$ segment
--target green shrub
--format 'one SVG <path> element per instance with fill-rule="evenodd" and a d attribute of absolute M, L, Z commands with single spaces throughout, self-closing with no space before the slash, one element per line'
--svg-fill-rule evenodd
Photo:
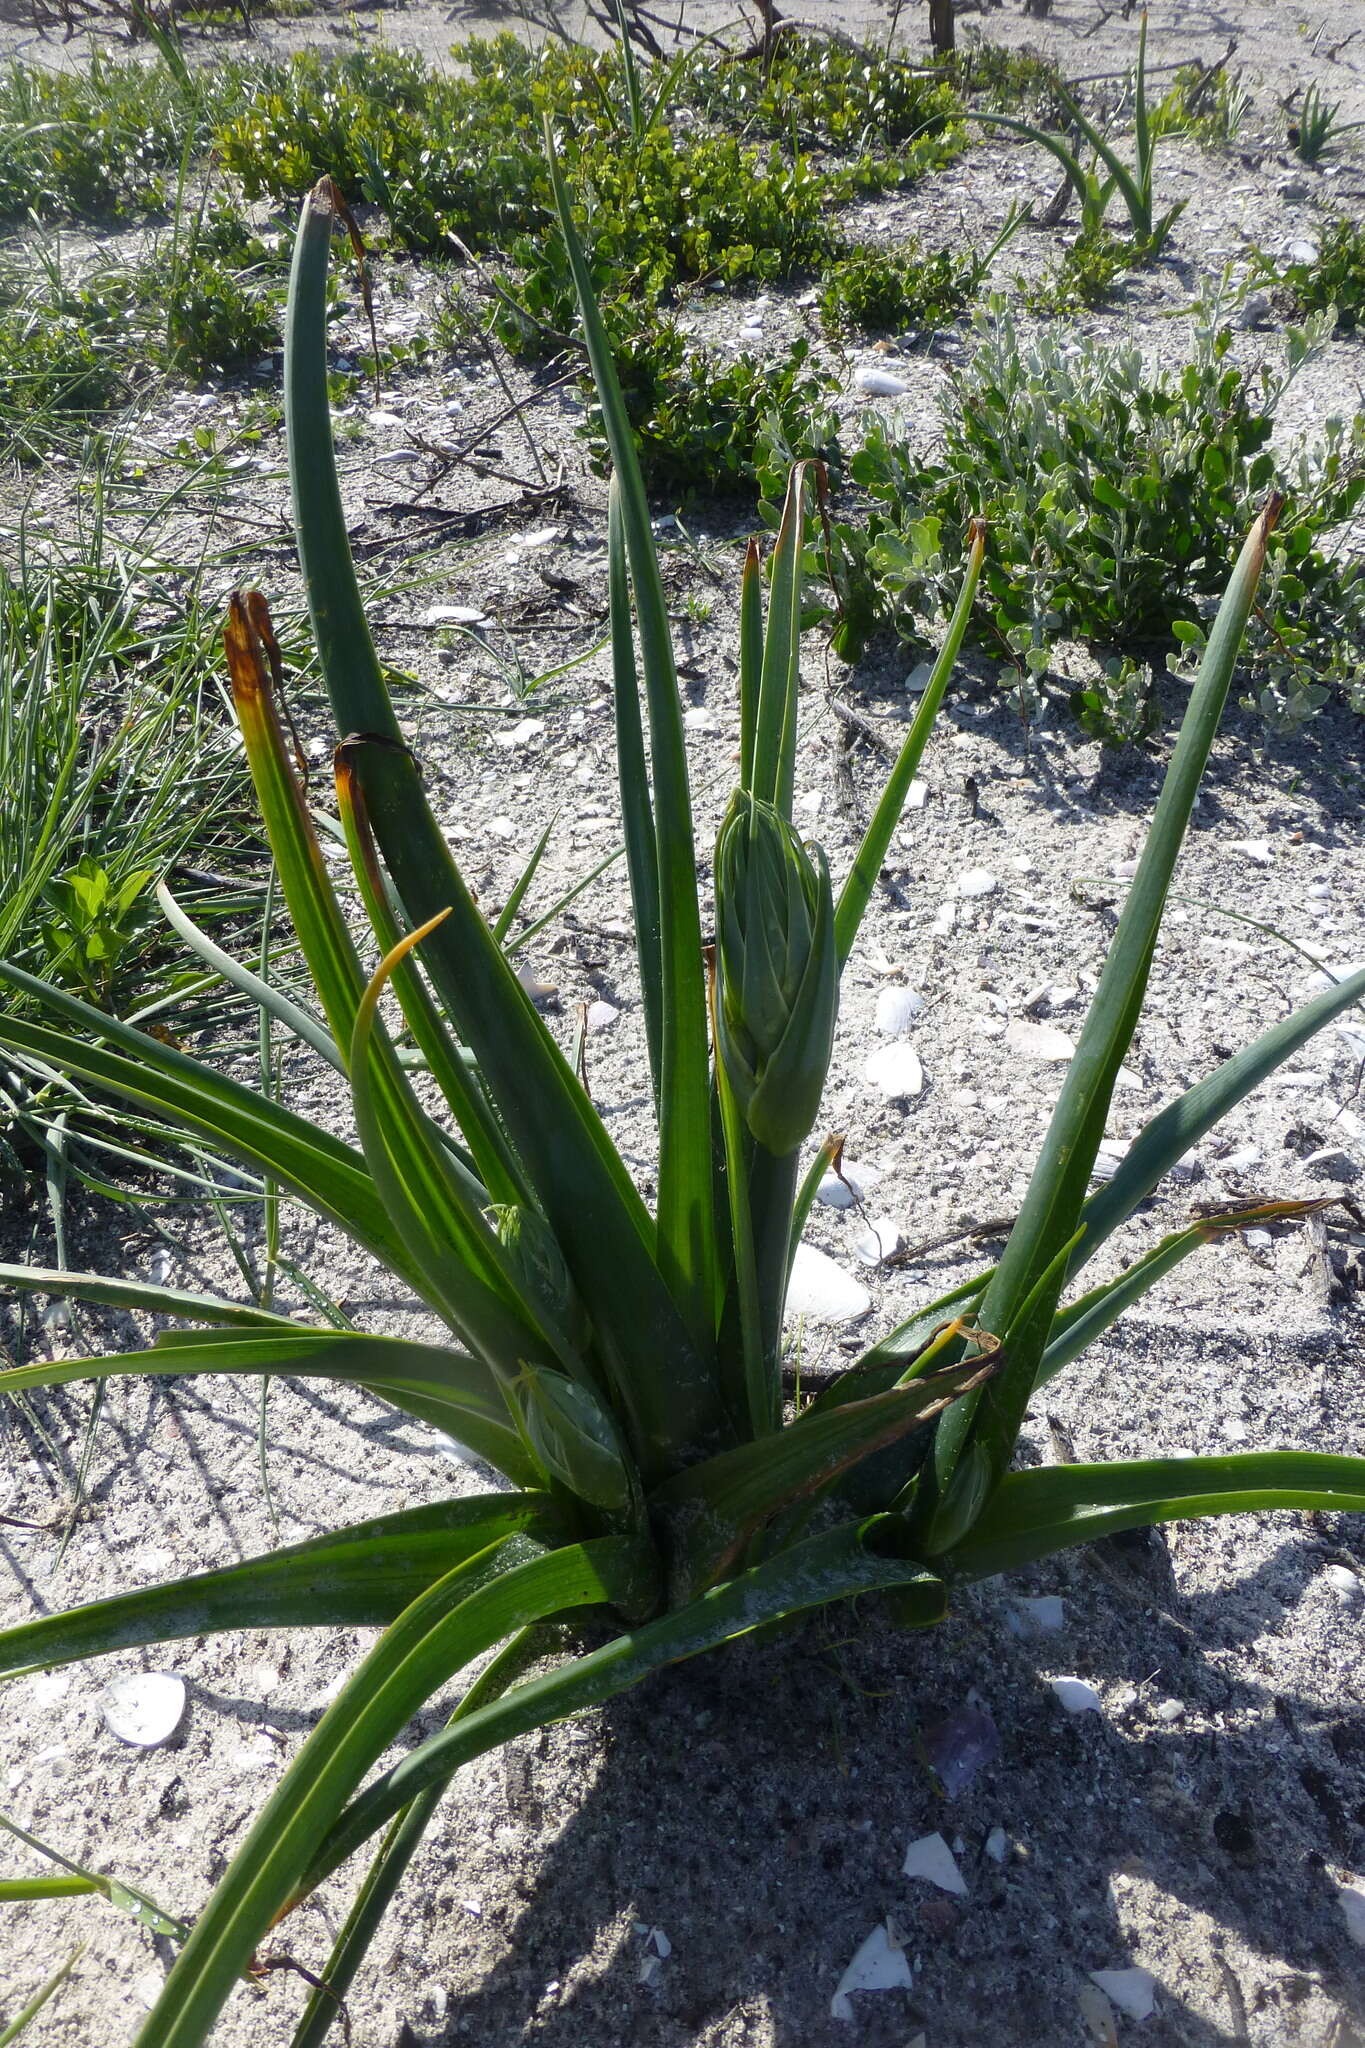
<path fill-rule="evenodd" d="M 1145 263 L 1153 252 L 1140 239 L 1120 234 L 1101 221 L 1081 231 L 1065 251 L 1056 269 L 1025 289 L 1023 298 L 1030 310 L 1042 314 L 1060 314 L 1085 310 L 1106 298 L 1119 277 Z"/>
<path fill-rule="evenodd" d="M 833 408 L 840 384 L 813 364 L 808 342 L 798 340 L 780 360 L 741 354 L 724 363 L 690 347 L 674 324 L 666 321 L 616 347 L 616 364 L 645 482 L 657 493 L 717 492 L 755 482 L 757 452 L 765 434 L 780 433 L 794 457 L 818 456 L 839 475 L 838 417 Z M 608 452 L 600 408 L 592 394 L 581 433 L 588 439 L 595 467 L 605 471 Z"/>
<path fill-rule="evenodd" d="M 1002 299 L 979 315 L 976 358 L 951 383 L 942 403 L 943 456 L 928 463 L 885 420 L 875 420 L 848 466 L 873 503 L 867 527 L 847 527 L 850 587 L 865 625 L 871 592 L 877 616 L 913 640 L 951 605 L 944 555 L 976 516 L 988 520 L 993 544 L 973 625 L 980 639 L 1023 674 L 1045 667 L 1055 637 L 1077 637 L 1100 650 L 1170 646 L 1173 634 L 1198 634 L 1197 613 L 1220 589 L 1248 514 L 1271 487 L 1289 490 L 1293 513 L 1271 545 L 1263 600 L 1247 634 L 1246 658 L 1264 708 L 1280 722 L 1307 715 L 1331 681 L 1365 709 L 1365 575 L 1335 558 L 1329 543 L 1365 493 L 1365 420 L 1329 423 L 1322 444 L 1287 466 L 1268 448 L 1276 405 L 1321 333 L 1290 333 L 1287 369 L 1249 377 L 1230 361 L 1231 332 L 1206 323 L 1192 357 L 1179 371 L 1151 373 L 1134 346 L 1104 347 L 1045 334 L 1025 345 Z"/>
<path fill-rule="evenodd" d="M 1311 262 L 1293 261 L 1281 267 L 1262 255 L 1257 266 L 1261 275 L 1276 281 L 1287 295 L 1292 306 L 1301 315 L 1334 308 L 1339 329 L 1353 333 L 1365 317 L 1365 224 L 1341 215 L 1322 226 L 1317 255 Z"/>
<path fill-rule="evenodd" d="M 828 37 L 787 30 L 779 37 L 768 62 L 719 57 L 709 49 L 688 67 L 679 93 L 718 122 L 792 142 L 798 148 L 816 147 L 842 154 L 879 153 L 893 145 L 928 136 L 939 138 L 951 152 L 960 147 L 961 101 L 951 84 L 902 59 L 866 53 Z"/>
<path fill-rule="evenodd" d="M 974 258 L 945 248 L 926 255 L 914 241 L 907 246 L 889 250 L 874 244 L 857 244 L 824 269 L 819 301 L 822 324 L 832 334 L 855 332 L 885 334 L 916 327 L 937 327 L 948 323 L 971 304 L 980 278 Z"/>
<path fill-rule="evenodd" d="M 12 62 L 0 74 L 0 218 L 16 218 L 28 213 L 110 221 L 158 209 L 166 198 L 167 174 L 179 164 L 186 144 L 205 141 L 217 102 L 238 90 L 239 71 L 233 65 L 196 75 L 189 85 L 166 63 L 112 62 L 96 53 L 86 71 L 60 71 Z"/>

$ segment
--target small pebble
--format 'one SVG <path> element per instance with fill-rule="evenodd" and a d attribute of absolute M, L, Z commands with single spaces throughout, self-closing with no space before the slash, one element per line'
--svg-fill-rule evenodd
<path fill-rule="evenodd" d="M 1230 849 L 1241 853 L 1253 864 L 1267 868 L 1272 862 L 1271 844 L 1266 840 L 1241 840 L 1230 842 Z"/>
<path fill-rule="evenodd" d="M 610 1027 L 620 1015 L 619 1009 L 608 1001 L 598 1000 L 588 1006 L 585 1020 L 587 1032 L 591 1035 L 601 1033 Z"/>
<path fill-rule="evenodd" d="M 987 1836 L 984 1845 L 984 1854 L 998 1865 L 1005 1865 L 1008 1853 L 1008 1840 L 1003 1827 L 995 1826 Z"/>
<path fill-rule="evenodd" d="M 1160 1721 L 1167 1724 L 1173 1724 L 1183 1719 L 1186 1711 L 1184 1702 L 1176 1698 L 1168 1698 L 1159 1703 L 1155 1709 L 1155 1717 Z"/>
<path fill-rule="evenodd" d="M 958 875 L 956 883 L 956 893 L 963 898 L 981 898 L 995 893 L 1000 886 L 999 879 L 992 871 L 982 868 L 973 868 Z"/>

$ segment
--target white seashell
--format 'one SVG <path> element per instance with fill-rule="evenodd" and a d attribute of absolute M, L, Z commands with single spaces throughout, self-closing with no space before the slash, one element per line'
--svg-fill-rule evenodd
<path fill-rule="evenodd" d="M 172 1673 L 132 1673 L 111 1682 L 100 1700 L 102 1716 L 111 1733 L 130 1746 L 153 1748 L 172 1740 L 183 1722 L 189 1699 L 184 1679 Z"/>
<path fill-rule="evenodd" d="M 909 1846 L 903 1865 L 903 1875 L 925 1879 L 943 1891 L 960 1896 L 966 1896 L 967 1887 L 953 1854 L 941 1833 L 933 1833 L 917 1840 Z"/>
<path fill-rule="evenodd" d="M 1102 1703 L 1099 1693 L 1092 1685 L 1075 1677 L 1060 1677 L 1049 1681 L 1059 1702 L 1069 1714 L 1079 1714 L 1087 1711 L 1102 1713 Z"/>
<path fill-rule="evenodd" d="M 814 1320 L 835 1323 L 849 1321 L 866 1313 L 872 1303 L 867 1290 L 825 1253 L 804 1242 L 798 1245 L 792 1266 L 786 1305 L 788 1317 L 807 1316 Z"/>
<path fill-rule="evenodd" d="M 1354 1878 L 1338 1885 L 1338 1902 L 1344 1917 L 1349 1935 L 1357 1945 L 1365 1947 L 1365 1881 Z"/>
<path fill-rule="evenodd" d="M 831 2017 L 851 2023 L 855 2017 L 849 1993 L 913 1988 L 913 1975 L 903 1947 L 892 1939 L 888 1926 L 884 1923 L 877 1926 L 861 1945 L 841 1977 L 831 2002 Z"/>
<path fill-rule="evenodd" d="M 887 1036 L 899 1036 L 908 1031 L 913 1020 L 924 1008 L 924 997 L 909 989 L 893 986 L 882 990 L 877 999 L 875 1015 L 877 1028 Z"/>
<path fill-rule="evenodd" d="M 1104 1992 L 1113 2005 L 1134 2021 L 1143 2021 L 1154 2011 L 1156 1981 L 1150 1972 L 1137 1967 L 1118 1970 L 1092 1971 L 1088 1973 L 1091 1982 Z"/>
<path fill-rule="evenodd" d="M 875 1265 L 892 1255 L 900 1247 L 901 1235 L 895 1223 L 887 1218 L 875 1218 L 853 1238 L 852 1248 L 856 1256 L 866 1264 Z"/>
<path fill-rule="evenodd" d="M 925 1083 L 922 1065 L 918 1057 L 908 1045 L 897 1043 L 879 1049 L 868 1057 L 864 1067 L 864 1077 L 887 1100 L 914 1100 L 922 1093 Z"/>
<path fill-rule="evenodd" d="M 424 615 L 426 625 L 478 625 L 486 622 L 486 615 L 480 607 L 452 604 L 436 604 L 429 607 Z"/>
<path fill-rule="evenodd" d="M 956 880 L 956 892 L 960 897 L 971 898 L 985 897 L 996 892 L 1000 886 L 998 877 L 992 871 L 982 868 L 974 868 L 961 873 Z"/>
<path fill-rule="evenodd" d="M 620 1015 L 619 1009 L 610 1003 L 599 999 L 588 1006 L 585 1019 L 587 1032 L 592 1036 L 609 1028 Z"/>
<path fill-rule="evenodd" d="M 1054 1026 L 1016 1019 L 1008 1024 L 1005 1034 L 1006 1046 L 1020 1058 L 1040 1063 L 1059 1063 L 1069 1061 L 1075 1050 L 1073 1041 L 1065 1032 Z"/>
<path fill-rule="evenodd" d="M 909 385 L 889 371 L 874 365 L 859 366 L 854 375 L 853 389 L 863 397 L 895 397 L 907 395 L 910 389 Z"/>

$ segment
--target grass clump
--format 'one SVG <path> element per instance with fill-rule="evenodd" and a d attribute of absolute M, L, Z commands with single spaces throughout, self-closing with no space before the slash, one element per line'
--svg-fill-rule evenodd
<path fill-rule="evenodd" d="M 873 501 L 869 525 L 847 528 L 846 607 L 865 629 L 875 617 L 915 640 L 952 605 L 944 545 L 977 517 L 987 519 L 994 541 L 972 625 L 977 636 L 1007 662 L 1017 685 L 1043 674 L 1057 636 L 1083 640 L 1103 656 L 1138 646 L 1171 650 L 1176 637 L 1201 645 L 1198 613 L 1220 588 L 1248 510 L 1268 488 L 1288 490 L 1293 512 L 1269 547 L 1265 588 L 1246 640 L 1246 659 L 1262 708 L 1279 724 L 1308 717 L 1333 683 L 1365 709 L 1365 575 L 1334 551 L 1334 537 L 1365 493 L 1365 420 L 1329 423 L 1321 444 L 1287 466 L 1269 448 L 1276 406 L 1321 336 L 1320 328 L 1289 334 L 1286 368 L 1249 376 L 1230 361 L 1231 331 L 1206 320 L 1190 360 L 1179 371 L 1150 374 L 1137 348 L 1071 344 L 1047 334 L 1025 344 L 1005 303 L 997 298 L 978 318 L 977 355 L 953 380 L 942 401 L 943 458 L 926 462 L 891 424 L 876 420 L 850 463 L 850 474 Z"/>
<path fill-rule="evenodd" d="M 86 71 L 60 71 L 14 62 L 0 71 L 0 219 L 61 218 L 119 221 L 159 210 L 167 202 L 168 180 L 187 152 L 206 143 L 216 104 L 240 90 L 240 72 L 232 64 L 188 78 L 164 62 L 114 61 L 95 53 Z"/>
<path fill-rule="evenodd" d="M 836 336 L 851 331 L 886 334 L 914 327 L 933 329 L 950 323 L 971 305 L 993 261 L 1027 219 L 1027 210 L 1012 207 L 1000 232 L 987 249 L 958 252 L 946 248 L 927 254 L 916 241 L 890 250 L 871 243 L 853 243 L 824 266 L 818 306 L 826 331 Z"/>

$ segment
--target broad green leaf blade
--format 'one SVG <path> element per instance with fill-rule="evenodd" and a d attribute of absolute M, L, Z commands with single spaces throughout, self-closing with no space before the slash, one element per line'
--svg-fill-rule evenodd
<path fill-rule="evenodd" d="M 420 1285 L 357 1151 L 305 1119 L 143 1033 L 0 960 L 0 981 L 59 1015 L 81 1035 L 50 1029 L 11 1014 L 0 1015 L 0 1044 L 148 1108 L 201 1137 L 237 1161 L 276 1181 L 379 1258 L 420 1293 Z"/>
<path fill-rule="evenodd" d="M 724 1452 L 655 1489 L 650 1498 L 651 1514 L 669 1527 L 670 1604 L 681 1605 L 735 1567 L 752 1535 L 779 1510 L 827 1488 L 846 1470 L 941 1413 L 951 1400 L 983 1382 L 993 1367 L 976 1359 L 943 1372 L 933 1373 L 874 1396 L 835 1407 L 808 1410 L 779 1432 Z"/>
<path fill-rule="evenodd" d="M 835 934 L 840 968 L 847 962 L 940 707 L 969 622 L 984 554 L 986 525 L 977 519 L 970 527 L 967 567 L 964 582 L 941 649 L 913 721 L 839 897 L 836 909 Z"/>
<path fill-rule="evenodd" d="M 559 1531 L 552 1507 L 543 1494 L 483 1496 L 453 1500 L 374 1519 L 232 1566 L 107 1598 L 16 1626 L 0 1635 L 0 1675 L 198 1635 L 244 1629 L 385 1626 L 432 1583 L 492 1543 L 519 1532 L 550 1540 Z"/>
<path fill-rule="evenodd" d="M 943 1581 L 922 1564 L 901 1554 L 906 1532 L 900 1517 L 878 1517 L 820 1533 L 706 1594 L 686 1608 L 637 1629 L 514 1690 L 422 1744 L 355 1799 L 329 1835 L 298 1888 L 299 1898 L 315 1887 L 394 1814 L 433 1785 L 444 1784 L 463 1764 L 520 1734 L 583 1711 L 635 1686 L 655 1671 L 743 1636 L 767 1623 L 865 1593 L 903 1589 L 923 1602 L 926 1621 L 943 1615 Z"/>
<path fill-rule="evenodd" d="M 1089 1347 L 1164 1276 L 1195 1251 L 1221 1237 L 1264 1222 L 1294 1220 L 1333 1205 L 1330 1199 L 1265 1203 L 1209 1214 L 1182 1231 L 1168 1235 L 1114 1279 L 1097 1287 L 1055 1315 L 1034 1387 L 1046 1384 Z"/>
<path fill-rule="evenodd" d="M 17 1393 L 33 1388 L 137 1374 L 264 1373 L 335 1379 L 355 1386 L 448 1433 L 518 1485 L 537 1486 L 543 1479 L 509 1420 L 502 1394 L 485 1365 L 453 1349 L 350 1332 L 305 1330 L 296 1325 L 287 1330 L 177 1332 L 158 1341 L 151 1350 L 100 1358 L 83 1358 L 12 1369 L 0 1380 L 0 1392 Z"/>
<path fill-rule="evenodd" d="M 183 1290 L 80 1273 L 21 1265 L 0 1264 L 0 1287 L 46 1292 L 55 1296 L 213 1324 L 298 1332 L 298 1325 L 288 1318 L 252 1305 L 233 1303 Z"/>
<path fill-rule="evenodd" d="M 987 1330 L 1009 1331 L 1044 1273 L 1053 1268 L 1058 1295 L 1066 1274 L 1055 1266 L 1059 1250 L 1075 1236 L 1116 1077 L 1138 1021 L 1172 876 L 1228 691 L 1280 500 L 1273 499 L 1251 529 L 1219 608 L 1132 884 L 1019 1215 L 981 1304 L 981 1321 Z M 937 1426 L 932 1485 L 926 1489 L 923 1513 L 933 1513 L 970 1432 L 997 1480 L 1007 1469 L 1050 1326 L 1047 1304 L 1038 1302 L 1027 1342 L 1015 1340 L 1003 1371 L 978 1394 L 951 1410 Z"/>
<path fill-rule="evenodd" d="M 1328 1023 L 1365 996 L 1364 967 L 1314 997 L 1185 1092 L 1145 1126 L 1120 1163 L 1113 1177 L 1091 1196 L 1084 1209 L 1085 1234 L 1070 1267 L 1074 1273 L 1153 1190 L 1167 1171 L 1225 1117 L 1229 1111 Z"/>
<path fill-rule="evenodd" d="M 546 1362 L 553 1352 L 534 1304 L 517 1289 L 499 1239 L 483 1217 L 484 1190 L 472 1195 L 456 1163 L 434 1138 L 414 1094 L 378 1025 L 378 1006 L 391 972 L 426 933 L 419 927 L 382 960 L 360 999 L 348 1052 L 356 1126 L 373 1179 L 413 1264 L 424 1274 L 427 1295 L 476 1354 L 491 1364 L 510 1366 L 523 1359 Z M 566 1369 L 582 1371 L 577 1359 L 568 1351 Z"/>
<path fill-rule="evenodd" d="M 545 145 L 553 193 L 618 488 L 621 520 L 633 587 L 649 727 L 659 899 L 661 1021 L 657 1230 L 659 1264 L 686 1316 L 696 1343 L 709 1350 L 715 1327 L 718 1253 L 711 1190 L 710 1066 L 692 813 L 683 725 L 671 633 L 643 481 L 611 351 L 546 118 Z"/>
<path fill-rule="evenodd" d="M 494 1544 L 438 1581 L 408 1607 L 374 1647 L 299 1751 L 201 1915 L 174 1967 L 159 2002 L 137 2037 L 138 2048 L 200 2048 L 239 1975 L 246 1969 L 261 1939 L 292 1899 L 318 1847 L 369 1769 L 434 1691 L 495 1642 L 549 1615 L 600 1603 L 635 1605 L 649 1574 L 649 1550 L 637 1539 L 615 1536 L 548 1552 L 521 1535 Z"/>
<path fill-rule="evenodd" d="M 444 909 L 452 915 L 422 946 L 422 959 L 454 1030 L 473 1053 L 492 1100 L 579 1289 L 643 1465 L 655 1472 L 671 1467 L 683 1445 L 714 1449 L 727 1433 L 709 1356 L 703 1356 L 654 1260 L 656 1230 L 605 1129 L 472 900 L 422 792 L 419 773 L 401 737 L 374 653 L 349 553 L 330 433 L 326 376 L 326 288 L 329 239 L 341 205 L 334 187 L 325 180 L 304 203 L 294 258 L 286 330 L 286 397 L 292 489 L 310 610 L 328 690 L 364 794 L 371 827 L 409 922 L 419 925 Z"/>
<path fill-rule="evenodd" d="M 344 1076 L 346 1067 L 334 1039 L 318 1019 L 289 998 L 276 986 L 267 982 L 223 950 L 187 916 L 163 881 L 157 883 L 155 893 L 159 906 L 174 930 L 200 959 L 303 1042 L 309 1045 L 333 1068 Z"/>
<path fill-rule="evenodd" d="M 663 998 L 657 835 L 643 735 L 620 480 L 613 474 L 608 500 L 608 567 L 613 686 L 619 792 L 628 875 L 632 901 L 649 1061 L 657 1114 L 662 1090 Z"/>
<path fill-rule="evenodd" d="M 1265 1452 L 1222 1457 L 1193 1457 L 1039 1467 L 1008 1474 L 997 1488 L 967 1538 L 957 1546 L 952 1561 L 953 1574 L 979 1579 L 1126 1529 L 1169 1521 L 1276 1509 L 1352 1513 L 1365 1513 L 1365 1458 L 1305 1452 Z"/>

